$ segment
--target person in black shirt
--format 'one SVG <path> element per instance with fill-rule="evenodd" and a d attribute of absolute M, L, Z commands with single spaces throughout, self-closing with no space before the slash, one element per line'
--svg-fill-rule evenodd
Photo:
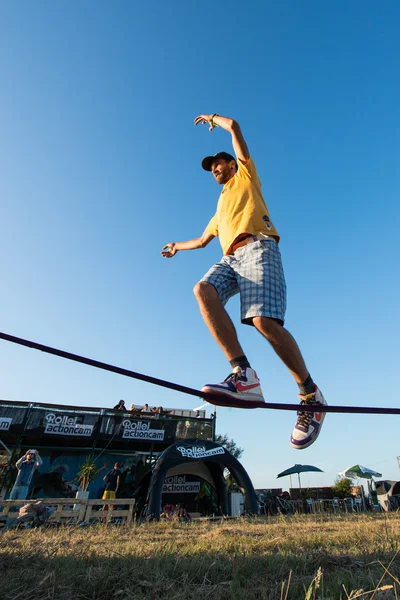
<path fill-rule="evenodd" d="M 106 500 L 111 499 L 116 499 L 116 493 L 118 490 L 120 482 L 120 477 L 121 473 L 120 466 L 120 462 L 115 462 L 114 469 L 110 470 L 107 474 L 103 479 L 105 483 L 105 490 L 103 494 L 102 499 Z"/>
<path fill-rule="evenodd" d="M 125 402 L 122 398 L 116 406 L 114 406 L 114 410 L 125 411 L 126 411 Z"/>

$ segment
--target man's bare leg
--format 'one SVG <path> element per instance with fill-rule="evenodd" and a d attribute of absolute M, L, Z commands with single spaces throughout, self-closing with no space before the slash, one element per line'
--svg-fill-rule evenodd
<path fill-rule="evenodd" d="M 223 305 L 217 292 L 213 285 L 206 282 L 198 282 L 193 290 L 198 302 L 202 316 L 214 338 L 220 346 L 229 361 L 245 353 L 239 343 L 235 327 Z M 308 371 L 296 341 L 290 333 L 274 319 L 266 317 L 254 317 L 253 323 L 257 330 L 269 341 L 276 353 L 288 368 L 297 383 L 302 383 L 308 378 Z"/>
<path fill-rule="evenodd" d="M 292 335 L 281 325 L 274 319 L 266 317 L 254 317 L 253 324 L 257 329 L 270 343 L 277 354 L 290 371 L 299 386 L 300 394 L 303 403 L 312 403 L 325 405 L 326 401 L 321 392 L 315 384 L 309 374 L 299 348 Z M 300 409 L 297 420 L 290 439 L 291 446 L 296 449 L 304 449 L 310 446 L 318 437 L 325 415 L 325 413 L 311 412 L 305 412 Z"/>
<path fill-rule="evenodd" d="M 263 402 L 263 397 L 258 378 L 256 373 L 250 366 L 239 343 L 234 325 L 223 306 L 218 293 L 213 285 L 206 282 L 200 282 L 194 287 L 194 292 L 199 304 L 202 315 L 209 329 L 228 359 L 233 370 L 232 374 L 221 383 L 215 384 L 206 384 L 201 391 L 214 393 L 236 399 L 240 398 L 249 401 Z"/>
<path fill-rule="evenodd" d="M 218 292 L 212 284 L 205 282 L 198 282 L 193 290 L 199 305 L 201 313 L 206 324 L 215 339 L 220 346 L 229 361 L 244 354 L 238 340 L 236 330 L 232 321 L 222 304 Z"/>
<path fill-rule="evenodd" d="M 256 328 L 270 343 L 274 350 L 290 371 L 297 383 L 301 383 L 305 382 L 309 374 L 299 348 L 293 336 L 281 325 L 274 319 L 266 317 L 254 317 L 253 324 Z"/>

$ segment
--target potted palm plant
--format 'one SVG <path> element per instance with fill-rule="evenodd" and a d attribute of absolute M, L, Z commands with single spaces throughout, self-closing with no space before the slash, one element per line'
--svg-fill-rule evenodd
<path fill-rule="evenodd" d="M 86 457 L 84 461 L 81 465 L 77 475 L 77 479 L 79 483 L 80 490 L 78 490 L 76 494 L 76 498 L 80 498 L 89 499 L 89 493 L 88 488 L 90 484 L 95 478 L 100 471 L 107 468 L 105 464 L 102 468 L 98 468 L 95 462 L 95 457 L 92 453 Z"/>

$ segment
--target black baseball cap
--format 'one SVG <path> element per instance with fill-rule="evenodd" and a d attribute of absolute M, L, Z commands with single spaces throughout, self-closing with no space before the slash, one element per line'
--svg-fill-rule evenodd
<path fill-rule="evenodd" d="M 237 165 L 235 157 L 230 154 L 226 152 L 219 152 L 213 156 L 209 156 L 205 157 L 202 161 L 202 168 L 207 171 L 211 171 L 212 164 L 215 159 L 221 158 L 230 161 L 234 160 Z"/>

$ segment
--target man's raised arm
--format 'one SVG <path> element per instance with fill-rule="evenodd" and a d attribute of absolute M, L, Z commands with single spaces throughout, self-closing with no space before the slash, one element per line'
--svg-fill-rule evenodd
<path fill-rule="evenodd" d="M 188 241 L 182 242 L 172 242 L 165 245 L 162 249 L 161 253 L 163 257 L 170 258 L 174 256 L 179 250 L 190 250 L 202 248 L 206 247 L 212 240 L 216 236 L 212 235 L 206 228 L 201 237 L 193 239 Z"/>
<path fill-rule="evenodd" d="M 233 149 L 238 159 L 245 163 L 249 160 L 250 156 L 248 148 L 243 136 L 241 129 L 238 123 L 233 119 L 215 114 L 201 114 L 194 120 L 195 126 L 200 123 L 205 124 L 205 123 L 209 124 L 209 130 L 212 131 L 217 126 L 231 133 Z"/>

